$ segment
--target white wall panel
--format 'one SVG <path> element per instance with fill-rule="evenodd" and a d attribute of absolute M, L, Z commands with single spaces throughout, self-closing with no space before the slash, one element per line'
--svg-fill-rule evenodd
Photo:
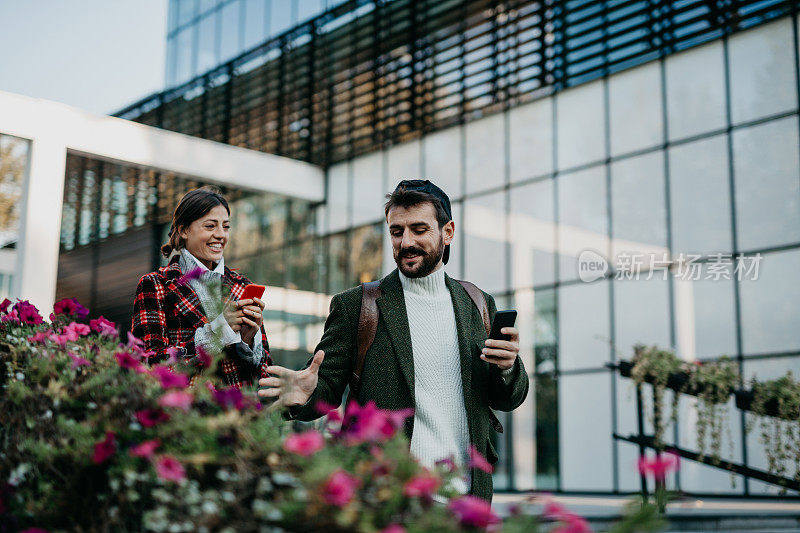
<path fill-rule="evenodd" d="M 612 76 L 608 79 L 610 130 L 610 147 L 612 156 L 652 147 L 663 143 L 663 127 L 661 65 L 656 61 Z"/>
<path fill-rule="evenodd" d="M 497 114 L 470 123 L 465 127 L 466 139 L 466 152 L 465 156 L 466 170 L 466 193 L 468 194 L 501 186 L 505 183 L 505 164 L 506 160 L 505 143 L 505 115 Z"/>
<path fill-rule="evenodd" d="M 561 92 L 556 96 L 557 116 L 557 168 L 562 170 L 604 159 L 606 138 L 605 133 L 604 98 L 604 82 L 600 80 Z"/>
<path fill-rule="evenodd" d="M 553 98 L 546 98 L 509 110 L 509 136 L 510 178 L 512 183 L 529 178 L 547 174 L 553 171 Z"/>

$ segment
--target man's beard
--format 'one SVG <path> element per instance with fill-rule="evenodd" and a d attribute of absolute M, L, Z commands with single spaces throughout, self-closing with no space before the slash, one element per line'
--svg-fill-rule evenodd
<path fill-rule="evenodd" d="M 443 257 L 445 247 L 442 235 L 436 250 L 428 253 L 421 249 L 416 247 L 410 247 L 402 249 L 395 257 L 396 264 L 401 272 L 408 278 L 419 278 L 424 277 L 433 272 Z M 405 268 L 402 264 L 402 259 L 407 255 L 414 255 L 417 254 L 423 256 L 417 266 L 410 269 Z"/>

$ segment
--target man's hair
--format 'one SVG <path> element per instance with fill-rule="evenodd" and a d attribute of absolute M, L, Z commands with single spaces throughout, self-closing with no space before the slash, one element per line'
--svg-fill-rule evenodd
<path fill-rule="evenodd" d="M 393 192 L 386 195 L 387 201 L 384 207 L 387 219 L 390 208 L 397 207 L 407 208 L 427 202 L 433 204 L 435 211 L 438 224 L 440 229 L 451 219 L 447 214 L 440 199 L 433 195 L 425 192 L 414 190 L 409 190 L 404 187 L 399 187 Z"/>

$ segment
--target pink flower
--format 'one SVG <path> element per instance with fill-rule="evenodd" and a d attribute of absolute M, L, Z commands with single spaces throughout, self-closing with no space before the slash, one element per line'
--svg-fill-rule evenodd
<path fill-rule="evenodd" d="M 493 513 L 491 506 L 488 502 L 475 496 L 467 495 L 453 500 L 449 503 L 448 508 L 457 518 L 461 525 L 469 527 L 486 528 L 491 525 L 500 523 L 500 518 Z"/>
<path fill-rule="evenodd" d="M 233 387 L 222 389 L 211 389 L 212 396 L 215 402 L 216 403 L 225 410 L 233 408 L 240 410 L 246 406 L 241 390 Z"/>
<path fill-rule="evenodd" d="M 320 400 L 315 405 L 315 409 L 319 414 L 323 415 L 327 415 L 327 422 L 338 423 L 342 422 L 342 416 L 338 409 L 338 407 L 328 403 Z"/>
<path fill-rule="evenodd" d="M 474 445 L 470 444 L 469 451 L 468 450 L 469 456 L 468 468 L 472 468 L 477 469 L 490 474 L 494 471 L 492 466 L 477 449 Z"/>
<path fill-rule="evenodd" d="M 0 318 L 0 322 L 4 322 L 19 323 L 20 321 L 19 316 L 15 308 L 11 310 L 11 311 L 1 317 Z"/>
<path fill-rule="evenodd" d="M 76 316 L 80 319 L 85 319 L 89 314 L 89 310 L 80 304 L 76 298 L 64 298 L 54 304 L 54 313 L 57 315 L 61 314 L 62 315 Z"/>
<path fill-rule="evenodd" d="M 679 469 L 679 456 L 673 453 L 668 452 L 657 456 L 653 460 L 646 457 L 640 457 L 637 464 L 640 474 L 645 475 L 649 474 L 658 479 L 664 479 L 667 473 Z"/>
<path fill-rule="evenodd" d="M 0 305 L 0 313 L 6 313 L 8 309 L 12 302 L 7 298 L 5 298 Z"/>
<path fill-rule="evenodd" d="M 16 311 L 19 321 L 24 324 L 33 325 L 43 324 L 43 318 L 39 313 L 38 309 L 27 301 L 22 301 L 18 299 L 17 303 L 14 306 L 13 311 Z"/>
<path fill-rule="evenodd" d="M 545 503 L 543 510 L 543 515 L 547 518 L 555 520 L 560 520 L 564 517 L 570 515 L 570 512 L 566 510 L 566 508 L 551 499 L 547 499 Z"/>
<path fill-rule="evenodd" d="M 391 524 L 381 531 L 380 533 L 406 533 L 406 529 L 400 525 L 398 524 Z"/>
<path fill-rule="evenodd" d="M 159 379 L 161 384 L 162 388 L 167 389 L 175 387 L 180 388 L 186 388 L 189 384 L 189 379 L 185 374 L 173 372 L 169 367 L 162 365 L 156 365 L 151 369 L 150 374 Z"/>
<path fill-rule="evenodd" d="M 193 269 L 179 278 L 177 282 L 178 285 L 184 285 L 188 283 L 192 280 L 200 278 L 205 270 L 198 266 Z"/>
<path fill-rule="evenodd" d="M 64 332 L 71 341 L 76 341 L 81 336 L 85 336 L 90 334 L 92 329 L 87 325 L 75 322 L 71 322 L 68 326 L 65 327 Z"/>
<path fill-rule="evenodd" d="M 427 500 L 431 499 L 432 495 L 437 491 L 441 484 L 441 482 L 438 478 L 427 473 L 423 473 L 410 479 L 403 487 L 403 494 L 407 497 L 419 497 Z"/>
<path fill-rule="evenodd" d="M 144 346 L 144 342 L 136 337 L 129 331 L 127 335 L 128 339 L 128 342 L 125 347 L 129 349 L 136 349 L 143 350 Z"/>
<path fill-rule="evenodd" d="M 95 333 L 99 333 L 101 336 L 116 337 L 118 333 L 117 330 L 116 325 L 112 322 L 106 319 L 102 316 L 98 317 L 100 318 L 90 320 L 89 324 L 91 328 Z"/>
<path fill-rule="evenodd" d="M 161 396 L 158 401 L 159 405 L 163 407 L 171 407 L 183 410 L 184 412 L 188 412 L 192 404 L 194 398 L 191 393 L 183 391 L 170 391 Z"/>
<path fill-rule="evenodd" d="M 563 524 L 553 529 L 550 533 L 592 533 L 592 530 L 587 521 L 583 518 L 574 514 L 570 513 L 568 515 L 562 518 Z"/>
<path fill-rule="evenodd" d="M 135 417 L 142 426 L 147 428 L 152 427 L 160 423 L 168 421 L 171 417 L 161 409 L 146 409 L 135 412 Z"/>
<path fill-rule="evenodd" d="M 368 442 L 384 442 L 393 437 L 399 428 L 403 426 L 405 419 L 413 415 L 413 409 L 406 409 L 394 411 L 378 409 L 374 401 L 369 401 L 363 408 L 353 401 L 348 405 L 342 425 L 344 428 L 343 433 L 347 442 L 352 445 Z"/>
<path fill-rule="evenodd" d="M 127 369 L 136 369 L 140 367 L 141 363 L 139 359 L 135 356 L 127 352 L 118 352 L 114 355 L 120 367 Z"/>
<path fill-rule="evenodd" d="M 48 337 L 51 341 L 57 344 L 63 348 L 67 345 L 65 344 L 70 340 L 67 335 L 58 335 L 52 332 Z"/>
<path fill-rule="evenodd" d="M 134 447 L 130 448 L 129 453 L 131 456 L 138 457 L 143 457 L 149 459 L 153 457 L 155 451 L 160 445 L 160 440 L 158 439 L 151 440 L 145 441 Z"/>
<path fill-rule="evenodd" d="M 322 486 L 322 497 L 326 503 L 340 507 L 344 507 L 353 499 L 356 490 L 361 484 L 361 480 L 355 477 L 340 469 L 334 472 Z"/>
<path fill-rule="evenodd" d="M 49 339 L 51 334 L 54 333 L 50 330 L 46 331 L 41 331 L 32 336 L 28 337 L 28 342 L 39 342 L 44 343 L 44 341 Z"/>
<path fill-rule="evenodd" d="M 156 471 L 159 478 L 165 481 L 169 481 L 178 482 L 186 477 L 184 468 L 178 460 L 169 455 L 162 455 L 156 460 L 155 467 Z"/>
<path fill-rule="evenodd" d="M 94 445 L 94 451 L 92 459 L 94 463 L 99 464 L 104 462 L 116 453 L 117 446 L 114 432 L 108 431 L 104 440 L 99 442 Z"/>
<path fill-rule="evenodd" d="M 71 353 L 67 355 L 69 355 L 73 362 L 71 366 L 73 369 L 78 368 L 82 366 L 90 366 L 91 362 L 83 357 L 77 356 Z"/>
<path fill-rule="evenodd" d="M 285 441 L 283 447 L 287 451 L 305 457 L 312 455 L 324 447 L 324 439 L 321 433 L 313 429 L 302 433 L 294 433 L 288 436 Z"/>

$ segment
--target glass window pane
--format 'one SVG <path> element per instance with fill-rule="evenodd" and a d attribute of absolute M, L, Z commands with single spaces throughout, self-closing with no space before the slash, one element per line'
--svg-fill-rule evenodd
<path fill-rule="evenodd" d="M 559 377 L 558 390 L 558 417 L 560 452 L 560 471 L 563 490 L 612 490 L 612 472 L 611 379 L 606 372 L 581 375 L 567 375 Z M 591 445 L 587 447 L 587 436 L 591 436 Z"/>
<path fill-rule="evenodd" d="M 668 118 L 667 123 L 670 140 L 685 138 L 694 135 L 723 128 L 726 124 L 726 109 L 724 55 L 722 41 L 717 41 L 670 56 L 666 59 L 666 82 Z"/>
<path fill-rule="evenodd" d="M 350 252 L 350 279 L 348 288 L 363 283 L 379 279 L 381 275 L 383 224 L 374 224 L 376 225 L 365 226 L 351 231 L 349 244 Z"/>
<path fill-rule="evenodd" d="M 392 191 L 401 180 L 422 178 L 421 161 L 421 145 L 418 139 L 390 147 L 387 152 L 387 177 L 386 192 Z M 440 181 L 437 176 L 424 176 L 441 187 Z"/>
<path fill-rule="evenodd" d="M 270 31 L 270 36 L 275 36 L 287 30 L 292 27 L 292 16 L 295 9 L 293 5 L 295 0 L 272 0 L 271 4 Z"/>
<path fill-rule="evenodd" d="M 327 268 L 327 292 L 332 295 L 340 293 L 350 287 L 347 271 L 349 258 L 346 235 L 344 232 L 326 237 L 327 243 L 327 253 L 328 257 Z"/>
<path fill-rule="evenodd" d="M 579 283 L 563 286 L 559 289 L 558 318 L 559 322 L 558 331 L 559 346 L 558 359 L 561 370 L 565 370 L 601 367 L 610 360 L 609 281 L 597 281 L 592 283 Z"/>
<path fill-rule="evenodd" d="M 731 225 L 727 141 L 726 136 L 722 135 L 695 142 L 671 147 L 669 154 L 671 223 L 672 227 L 672 247 L 674 252 L 697 253 L 732 252 Z"/>
<path fill-rule="evenodd" d="M 219 12 L 215 11 L 204 16 L 201 20 L 198 27 L 198 44 L 197 67 L 197 72 L 201 74 L 214 67 L 219 63 L 219 58 L 217 40 L 217 19 Z"/>
<path fill-rule="evenodd" d="M 613 163 L 611 167 L 612 238 L 612 256 L 617 262 L 626 260 L 624 253 L 634 258 L 639 257 L 643 260 L 645 268 L 649 269 L 652 257 L 664 260 L 667 249 L 666 212 L 663 152 L 654 152 L 649 154 L 626 159 Z"/>
<path fill-rule="evenodd" d="M 753 250 L 800 241 L 800 155 L 798 151 L 798 129 L 797 116 L 733 131 L 733 147 L 738 244 L 739 250 Z"/>
<path fill-rule="evenodd" d="M 501 186 L 505 183 L 505 126 L 504 115 L 498 114 L 469 123 L 465 128 L 466 136 L 466 194 Z"/>
<path fill-rule="evenodd" d="M 558 94 L 556 98 L 557 112 L 557 138 L 558 154 L 557 165 L 558 169 L 563 170 L 603 159 L 606 155 L 605 144 L 605 121 L 603 87 L 603 81 L 598 81 L 567 90 Z"/>
<path fill-rule="evenodd" d="M 197 0 L 176 0 L 178 4 L 178 25 L 181 26 L 193 19 L 196 15 L 197 4 Z"/>
<path fill-rule="evenodd" d="M 15 137 L 0 134 L 0 247 L 15 247 L 18 240 L 22 205 L 22 199 L 25 187 L 28 163 L 29 141 Z"/>
<path fill-rule="evenodd" d="M 539 176 L 552 172 L 553 168 L 553 98 L 547 98 L 523 106 L 512 108 L 509 112 L 509 134 L 510 178 L 512 183 L 517 181 Z"/>
<path fill-rule="evenodd" d="M 793 20 L 788 17 L 733 36 L 729 39 L 730 85 L 731 95 L 731 116 L 734 123 L 757 119 L 765 116 L 795 109 L 797 105 L 797 89 L 795 75 L 795 56 L 793 30 Z"/>
<path fill-rule="evenodd" d="M 327 182 L 327 194 L 328 226 L 327 231 L 334 232 L 342 230 L 348 227 L 349 223 L 349 219 L 348 215 L 351 177 L 350 167 L 350 163 L 341 163 L 332 166 L 328 169 Z"/>
<path fill-rule="evenodd" d="M 512 188 L 510 192 L 510 219 L 509 223 L 511 248 L 511 287 L 516 288 L 531 287 L 555 282 L 555 241 L 556 235 L 554 217 L 554 181 L 549 178 L 526 185 Z"/>
<path fill-rule="evenodd" d="M 268 26 L 268 17 L 267 4 L 268 0 L 244 0 L 244 8 L 245 12 L 244 19 L 245 23 L 244 30 L 244 49 L 249 49 L 261 43 L 266 39 Z"/>
<path fill-rule="evenodd" d="M 765 254 L 758 270 L 758 280 L 751 280 L 746 278 L 740 282 L 742 346 L 745 354 L 750 355 L 759 353 L 778 352 L 800 349 L 800 305 L 800 250 L 795 250 Z"/>
<path fill-rule="evenodd" d="M 614 328 L 615 332 L 614 347 L 618 357 L 631 360 L 634 344 L 655 345 L 666 349 L 672 345 L 670 337 L 669 326 L 668 282 L 661 271 L 648 280 L 645 274 L 639 279 L 614 280 Z"/>
<path fill-rule="evenodd" d="M 180 0 L 169 0 L 168 9 L 168 33 L 170 33 L 177 27 L 178 23 L 178 14 L 179 4 Z"/>
<path fill-rule="evenodd" d="M 450 196 L 451 200 L 459 198 L 463 195 L 462 184 L 462 178 L 463 168 L 461 127 L 452 127 L 423 137 L 424 151 L 424 177 L 434 182 Z M 396 176 L 390 174 L 389 179 L 390 183 Z"/>
<path fill-rule="evenodd" d="M 606 257 L 608 253 L 609 240 L 607 234 L 606 181 L 605 166 L 597 166 L 579 172 L 561 174 L 557 177 L 558 199 L 558 225 L 559 275 L 562 281 L 578 279 L 578 257 L 583 250 L 589 249 L 594 250 Z"/>
<path fill-rule="evenodd" d="M 176 51 L 175 84 L 180 84 L 192 78 L 195 73 L 194 46 L 194 35 L 196 30 L 196 26 L 191 26 L 182 30 L 177 34 L 176 43 Z"/>
<path fill-rule="evenodd" d="M 318 291 L 322 288 L 317 277 L 319 272 L 317 258 L 317 249 L 316 242 L 312 240 L 308 240 L 287 247 L 287 267 L 286 288 L 295 290 L 308 291 Z"/>
<path fill-rule="evenodd" d="M 505 192 L 498 192 L 464 201 L 464 228 L 465 278 L 487 292 L 503 292 L 507 290 L 506 269 L 506 240 L 505 229 L 506 225 Z"/>
<path fill-rule="evenodd" d="M 655 146 L 663 142 L 663 128 L 661 66 L 659 62 L 652 62 L 643 66 L 611 76 L 608 81 L 609 87 L 610 143 L 612 156 Z"/>
<path fill-rule="evenodd" d="M 297 11 L 298 13 L 297 22 L 301 23 L 309 19 L 314 17 L 324 11 L 325 5 L 325 0 L 297 0 Z"/>
<path fill-rule="evenodd" d="M 734 288 L 732 280 L 707 278 L 709 274 L 707 265 L 701 265 L 696 281 L 688 276 L 675 276 L 674 285 L 675 319 L 678 353 L 682 358 L 690 361 L 700 358 L 717 357 L 723 355 L 736 356 L 736 340 Z"/>
<path fill-rule="evenodd" d="M 235 56 L 241 51 L 239 47 L 240 37 L 240 16 L 241 2 L 238 0 L 234 0 L 223 7 L 221 13 L 220 57 L 220 61 L 224 62 Z"/>

